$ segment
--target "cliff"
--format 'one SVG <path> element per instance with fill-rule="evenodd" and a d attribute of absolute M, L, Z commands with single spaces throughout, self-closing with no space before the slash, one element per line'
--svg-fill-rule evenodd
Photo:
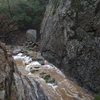
<path fill-rule="evenodd" d="M 51 62 L 58 66 L 59 66 L 60 69 L 64 71 L 64 73 L 72 79 L 76 81 L 77 81 L 78 84 L 85 88 L 94 93 L 100 93 L 100 8 L 100 1 L 98 0 L 49 0 L 49 3 L 46 10 L 45 14 L 44 19 L 41 26 L 41 44 L 40 46 L 42 55 Z"/>

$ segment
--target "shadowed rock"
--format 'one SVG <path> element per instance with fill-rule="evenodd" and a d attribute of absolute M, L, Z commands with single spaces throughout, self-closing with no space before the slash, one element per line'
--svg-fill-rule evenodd
<path fill-rule="evenodd" d="M 49 4 L 47 7 L 43 22 L 42 21 L 41 34 L 41 46 L 40 44 L 41 51 L 43 56 L 51 62 L 58 66 L 59 66 L 59 68 L 63 70 L 66 75 L 75 80 L 83 87 L 94 93 L 100 93 L 100 13 L 99 15 L 100 9 L 100 1 L 99 3 L 100 0 L 55 0 L 57 2 L 55 4 L 53 0 L 50 0 Z M 97 14 L 94 13 L 96 12 Z"/>

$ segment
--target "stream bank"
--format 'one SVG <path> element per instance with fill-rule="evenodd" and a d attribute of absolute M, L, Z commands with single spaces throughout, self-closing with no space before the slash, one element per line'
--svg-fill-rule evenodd
<path fill-rule="evenodd" d="M 34 79 L 38 82 L 40 83 L 40 87 L 44 90 L 44 93 L 48 96 L 46 97 L 51 97 L 52 99 L 53 100 L 93 100 L 93 97 L 90 95 L 84 92 L 84 90 L 80 87 L 68 79 L 57 67 L 50 63 L 42 57 L 40 52 L 30 51 L 28 50 L 26 54 L 26 52 L 24 53 L 20 51 L 15 55 L 13 55 L 13 57 L 17 65 L 19 72 L 23 75 L 27 77 L 33 78 Z"/>

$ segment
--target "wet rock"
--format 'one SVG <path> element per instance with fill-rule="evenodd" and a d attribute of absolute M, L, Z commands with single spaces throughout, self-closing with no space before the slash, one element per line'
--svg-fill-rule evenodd
<path fill-rule="evenodd" d="M 17 54 L 21 52 L 23 50 L 19 49 L 15 49 L 13 52 L 13 54 Z"/>
<path fill-rule="evenodd" d="M 43 59 L 35 59 L 42 65 L 46 64 L 45 63 Z"/>
<path fill-rule="evenodd" d="M 44 65 L 44 59 L 39 51 L 37 54 L 36 60 L 42 65 Z"/>
<path fill-rule="evenodd" d="M 22 65 L 20 66 L 18 61 L 16 61 L 17 60 L 21 60 L 22 62 L 27 63 L 27 60 L 24 59 L 28 58 L 29 58 L 29 57 L 25 55 L 24 54 L 24 57 L 22 53 L 19 54 L 14 56 L 14 58 L 17 64 L 19 66 L 17 66 L 19 70 L 22 75 L 27 76 L 32 79 L 32 77 L 40 83 L 42 88 L 44 89 L 45 94 L 49 95 L 47 96 L 53 99 L 48 99 L 51 100 L 66 100 L 68 97 L 68 100 L 91 100 L 93 99 L 92 96 L 91 96 L 86 93 L 79 87 L 74 83 L 73 82 L 68 80 L 65 76 L 60 70 L 50 63 L 46 61 L 44 61 L 45 63 L 45 65 L 41 65 L 38 61 L 34 61 L 30 62 L 26 65 L 24 66 Z M 25 76 L 24 79 L 26 79 Z"/>
<path fill-rule="evenodd" d="M 43 90 L 41 88 L 39 83 L 37 82 L 32 78 L 21 75 L 16 66 L 11 56 L 10 54 L 9 56 L 10 52 L 8 55 L 8 53 L 4 44 L 0 43 L 0 100 L 50 100 L 52 99 L 48 99 L 48 98 L 45 94 Z"/>

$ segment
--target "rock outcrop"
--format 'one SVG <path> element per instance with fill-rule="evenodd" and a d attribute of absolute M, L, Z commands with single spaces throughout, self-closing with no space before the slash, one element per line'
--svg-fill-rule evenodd
<path fill-rule="evenodd" d="M 38 82 L 37 82 L 32 78 L 21 75 L 17 69 L 17 68 L 12 58 L 10 53 L 7 52 L 5 45 L 0 43 L 0 100 L 48 100 L 47 96 L 45 95 Z"/>
<path fill-rule="evenodd" d="M 34 41 L 35 43 L 37 38 L 37 34 L 36 30 L 32 29 L 28 29 L 30 30 L 27 30 L 26 35 L 27 41 L 30 41 L 34 43 Z"/>
<path fill-rule="evenodd" d="M 42 25 L 41 32 L 41 44 L 40 46 L 42 54 L 44 57 L 56 65 L 58 65 L 60 69 L 62 69 L 66 75 L 75 80 L 83 87 L 94 93 L 100 93 L 100 8 L 100 0 L 49 0 L 49 4 L 48 4 L 44 18 Z"/>

